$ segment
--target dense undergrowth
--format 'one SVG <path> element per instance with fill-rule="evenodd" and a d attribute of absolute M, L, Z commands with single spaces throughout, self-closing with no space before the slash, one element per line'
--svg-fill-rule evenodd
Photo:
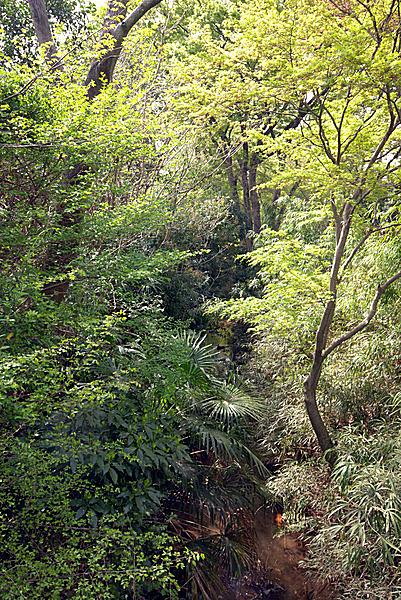
<path fill-rule="evenodd" d="M 242 559 L 236 538 L 246 500 L 240 489 L 266 471 L 251 442 L 251 422 L 260 415 L 263 405 L 229 377 L 216 351 L 188 326 L 201 318 L 200 307 L 221 246 L 231 237 L 226 203 L 221 200 L 193 199 L 173 210 L 158 170 L 165 147 L 156 152 L 150 135 L 160 135 L 150 122 L 145 136 L 136 99 L 124 89 L 102 97 L 102 107 L 88 104 L 74 85 L 55 94 L 52 81 L 41 81 L 22 97 L 17 92 L 31 74 L 23 70 L 18 74 L 3 73 L 2 169 L 1 294 L 1 573 L 0 594 L 2 598 L 60 598 L 191 597 L 196 588 L 214 596 L 223 585 L 224 573 L 238 572 Z M 227 569 L 217 578 L 210 558 L 223 555 Z M 83 161 L 84 167 L 67 181 L 68 170 Z M 93 126 L 96 117 L 97 134 L 86 139 L 84 129 Z M 218 525 L 212 536 L 202 523 L 206 521 Z M 148 191 L 149 172 L 157 180 Z M 106 134 L 104 147 L 99 142 L 101 128 Z"/>
<path fill-rule="evenodd" d="M 326 582 L 337 600 L 400 600 L 401 450 L 399 230 L 400 18 L 395 2 L 248 2 L 211 2 L 163 7 L 134 28 L 125 41 L 112 82 L 89 101 L 84 81 L 101 17 L 90 23 L 80 41 L 62 38 L 65 72 L 56 72 L 25 54 L 31 40 L 12 53 L 13 31 L 1 30 L 4 65 L 0 72 L 0 357 L 0 597 L 5 599 L 79 600 L 146 599 L 215 600 L 227 592 L 226 583 L 255 565 L 252 535 L 253 511 L 264 504 L 283 515 L 281 532 L 299 531 L 308 545 L 304 568 L 312 581 Z M 305 408 L 304 384 L 317 355 L 340 339 L 334 350 L 324 355 L 317 386 L 317 405 L 330 438 L 329 450 L 324 454 Z M 247 344 L 224 356 L 207 342 L 206 328 L 243 331 Z M 373 316 L 367 320 L 374 296 L 380 292 Z M 335 270 L 343 239 L 342 269 Z M 84 17 L 79 11 L 70 24 L 75 26 Z M 331 319 L 324 336 L 319 327 Z"/>
<path fill-rule="evenodd" d="M 388 297 L 377 322 L 330 359 L 324 371 L 319 394 L 319 405 L 335 442 L 336 462 L 332 471 L 322 458 L 320 449 L 305 410 L 301 392 L 306 369 L 310 359 L 308 351 L 313 333 L 302 312 L 294 318 L 302 327 L 293 330 L 285 323 L 274 321 L 278 305 L 268 296 L 240 298 L 209 305 L 208 311 L 245 320 L 254 332 L 253 354 L 244 368 L 247 376 L 256 388 L 264 391 L 267 398 L 265 418 L 258 429 L 266 461 L 275 466 L 274 473 L 265 483 L 264 492 L 268 503 L 283 513 L 283 532 L 300 532 L 309 549 L 303 566 L 319 590 L 322 581 L 327 583 L 334 598 L 356 598 L 395 599 L 401 597 L 399 569 L 401 553 L 400 543 L 401 527 L 400 433 L 401 417 L 398 358 L 399 332 L 398 312 L 399 290 Z M 277 251 L 272 259 L 261 244 L 250 259 L 261 264 L 260 285 L 274 286 L 274 280 L 266 277 L 278 256 Z M 358 320 L 357 310 L 364 310 L 354 303 L 352 318 Z M 355 299 L 361 291 L 350 289 L 348 294 Z M 305 307 L 306 311 L 314 310 L 314 305 Z M 270 333 L 266 334 L 267 324 L 271 326 Z M 304 242 L 299 236 L 300 249 Z"/>

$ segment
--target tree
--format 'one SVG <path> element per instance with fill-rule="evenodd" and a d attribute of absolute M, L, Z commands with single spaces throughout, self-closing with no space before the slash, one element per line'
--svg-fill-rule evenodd
<path fill-rule="evenodd" d="M 108 5 L 99 40 L 99 46 L 97 55 L 93 60 L 84 84 L 88 87 L 88 98 L 92 99 L 99 94 L 104 86 L 111 82 L 115 66 L 122 49 L 123 42 L 135 24 L 151 9 L 160 4 L 162 0 L 144 0 L 132 11 L 127 15 L 129 0 L 124 0 L 120 2 L 116 0 L 110 0 Z M 56 51 L 44 0 L 29 0 L 29 3 L 37 37 L 40 45 L 48 45 L 47 56 L 49 61 Z"/>
<path fill-rule="evenodd" d="M 201 10 L 194 10 L 181 25 L 185 35 L 180 38 L 176 35 L 170 46 L 172 58 L 171 91 L 176 113 L 184 128 L 190 122 L 191 131 L 197 134 L 200 144 L 215 154 L 216 170 L 224 173 L 228 186 L 231 202 L 240 227 L 240 238 L 244 239 L 247 231 L 259 232 L 261 223 L 259 194 L 257 187 L 257 169 L 263 158 L 258 152 L 252 132 L 268 120 L 268 109 L 261 100 L 256 101 L 256 95 L 264 96 L 262 90 L 264 73 L 260 76 L 258 87 L 253 72 L 258 59 L 245 57 L 244 41 L 240 36 L 242 32 L 241 13 L 242 3 L 232 2 L 226 4 L 207 3 Z M 236 40 L 231 40 L 236 29 Z"/>
<path fill-rule="evenodd" d="M 401 119 L 400 95 L 394 80 L 394 71 L 401 67 L 396 51 L 400 31 L 393 19 L 397 17 L 395 2 L 390 2 L 371 8 L 357 1 L 349 11 L 342 11 L 339 18 L 328 17 L 341 41 L 345 45 L 344 29 L 354 31 L 358 39 L 364 38 L 365 52 L 342 61 L 341 73 L 327 65 L 330 80 L 338 80 L 317 95 L 317 110 L 308 111 L 312 121 L 306 124 L 308 131 L 303 130 L 307 145 L 313 144 L 319 151 L 320 160 L 324 161 L 324 171 L 334 179 L 334 185 L 327 185 L 325 192 L 329 198 L 335 234 L 335 245 L 328 288 L 329 295 L 317 332 L 312 366 L 304 384 L 305 406 L 323 452 L 331 451 L 333 444 L 317 407 L 316 393 L 324 362 L 332 352 L 368 326 L 376 313 L 380 299 L 389 287 L 401 277 L 401 271 L 397 267 L 393 274 L 377 273 L 377 288 L 365 317 L 334 339 L 329 339 L 341 284 L 346 286 L 346 271 L 369 237 L 399 225 L 386 223 L 383 208 L 397 200 L 400 172 L 398 163 Z M 364 224 L 365 232 L 355 244 L 349 241 L 351 228 L 358 215 Z M 330 464 L 334 464 L 335 456 L 326 456 Z M 334 48 L 341 55 L 341 45 Z M 366 90 L 368 79 L 370 84 Z"/>
<path fill-rule="evenodd" d="M 51 73 L 57 60 L 52 51 L 41 74 L 24 68 L 2 74 L 0 170 L 2 175 L 0 251 L 2 260 L 1 311 L 0 433 L 3 516 L 0 520 L 0 536 L 4 542 L 1 595 L 10 599 L 19 594 L 41 597 L 60 596 L 94 598 L 140 597 L 164 593 L 174 598 L 185 569 L 202 581 L 199 552 L 172 532 L 171 518 L 190 497 L 193 515 L 230 521 L 229 512 L 242 506 L 238 493 L 231 501 L 220 481 L 234 480 L 237 492 L 242 478 L 237 463 L 247 462 L 263 471 L 263 466 L 249 445 L 248 425 L 259 405 L 239 388 L 218 380 L 214 368 L 216 353 L 202 347 L 199 335 L 181 335 L 182 324 L 166 318 L 163 292 L 181 278 L 180 265 L 193 258 L 187 248 L 179 250 L 169 231 L 187 233 L 182 210 L 173 210 L 158 170 L 166 165 L 168 131 L 145 104 L 153 95 L 147 84 L 153 74 L 152 45 L 154 30 L 145 27 L 134 36 L 137 76 L 125 78 L 132 59 L 127 49 L 119 77 L 88 101 L 88 88 L 68 76 L 70 59 L 65 59 L 65 73 Z M 197 233 L 210 231 L 225 219 L 224 202 L 219 212 L 207 206 Z M 214 535 L 211 545 L 217 553 L 218 539 L 230 549 L 230 534 Z M 52 291 L 60 281 L 68 281 L 68 293 L 58 286 L 64 302 Z M 195 252 L 204 246 L 203 240 L 196 239 Z M 14 526 L 17 513 L 21 514 L 18 529 Z M 152 57 L 147 63 L 142 58 L 142 52 Z"/>
<path fill-rule="evenodd" d="M 224 175 L 235 215 L 240 227 L 240 238 L 244 239 L 246 232 L 260 233 L 262 223 L 267 220 L 269 210 L 279 217 L 275 204 L 281 192 L 271 180 L 279 157 L 278 153 L 270 148 L 266 140 L 275 140 L 284 133 L 299 126 L 309 107 L 314 105 L 314 96 L 300 98 L 298 106 L 288 102 L 286 97 L 272 93 L 280 63 L 286 64 L 288 46 L 291 42 L 289 33 L 279 22 L 280 11 L 274 2 L 263 2 L 259 11 L 253 4 L 232 1 L 228 3 L 209 2 L 180 22 L 184 33 L 180 38 L 176 33 L 169 47 L 171 58 L 171 99 L 178 121 L 198 136 L 200 146 L 208 149 L 208 156 L 214 153 L 215 170 Z M 280 30 L 281 47 L 276 46 L 277 26 Z M 252 241 L 247 237 L 247 249 L 251 249 Z"/>
<path fill-rule="evenodd" d="M 122 49 L 123 42 L 133 27 L 150 9 L 159 4 L 161 0 L 145 0 L 134 10 L 128 13 L 128 0 L 124 2 L 111 1 L 109 3 L 100 36 L 97 54 L 93 59 L 85 81 L 87 100 L 92 101 L 111 82 L 115 66 Z M 74 165 L 68 160 L 68 166 L 61 174 L 61 184 L 65 191 L 63 195 L 67 200 L 58 199 L 57 210 L 59 217 L 59 225 L 67 231 L 72 228 L 76 229 L 83 218 L 83 212 L 75 200 L 73 210 L 68 201 L 68 195 L 76 196 L 74 189 L 87 183 L 88 166 L 81 152 L 80 158 Z M 29 4 L 39 44 L 45 48 L 45 59 L 50 72 L 64 72 L 64 61 L 59 58 L 53 37 L 44 0 L 30 0 Z M 55 271 L 58 266 L 60 271 L 54 280 L 49 282 L 44 289 L 45 293 L 62 301 L 70 283 L 62 272 L 65 265 L 74 254 L 74 241 L 75 233 L 70 236 L 70 243 L 60 242 L 49 247 L 47 254 L 47 266 Z M 57 82 L 58 87 L 65 85 L 75 85 L 67 81 L 67 74 Z"/>
<path fill-rule="evenodd" d="M 323 303 L 324 309 L 316 329 L 310 368 L 304 383 L 304 402 L 311 423 L 323 452 L 331 465 L 335 462 L 332 440 L 318 408 L 317 391 L 324 364 L 333 352 L 368 326 L 376 314 L 380 300 L 401 276 L 399 261 L 379 265 L 358 284 L 370 291 L 359 308 L 365 315 L 355 312 L 350 323 L 344 307 L 355 272 L 352 265 L 371 247 L 365 245 L 372 236 L 381 236 L 381 244 L 391 243 L 399 231 L 398 204 L 400 181 L 401 100 L 397 80 L 401 65 L 398 53 L 400 31 L 396 2 L 382 2 L 369 6 L 356 0 L 345 7 L 336 3 L 287 3 L 280 14 L 278 29 L 287 39 L 291 30 L 291 53 L 278 72 L 270 93 L 296 108 L 303 105 L 298 129 L 290 129 L 273 143 L 267 139 L 262 146 L 263 151 L 277 151 L 285 162 L 285 170 L 276 174 L 280 186 L 300 185 L 309 206 L 309 223 L 322 223 L 314 235 L 314 244 L 307 244 L 300 231 L 287 229 L 287 239 L 268 231 L 260 238 L 261 247 L 249 256 L 252 264 L 261 266 L 265 289 L 265 300 L 233 303 L 231 313 L 248 314 L 253 315 L 256 323 L 261 309 L 272 319 L 281 310 L 280 324 L 290 314 L 293 327 L 313 313 L 317 319 L 317 302 Z M 273 307 L 269 294 L 280 303 Z M 327 247 L 329 243 L 332 250 L 330 262 Z M 276 44 L 283 45 L 279 35 Z"/>
<path fill-rule="evenodd" d="M 0 40 L 2 52 L 4 53 L 5 63 L 10 70 L 17 63 L 33 64 L 39 41 L 35 37 L 35 33 L 29 3 L 18 0 L 14 1 L 4 0 L 0 17 Z M 64 36 L 75 41 L 78 36 L 82 36 L 86 30 L 88 22 L 88 17 L 94 10 L 94 4 L 81 3 L 77 0 L 49 0 L 46 4 L 50 23 L 53 28 L 61 29 Z"/>

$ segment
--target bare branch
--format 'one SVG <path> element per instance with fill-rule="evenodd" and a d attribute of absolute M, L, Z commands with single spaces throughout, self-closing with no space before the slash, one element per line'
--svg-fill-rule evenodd
<path fill-rule="evenodd" d="M 387 26 L 390 22 L 392 18 L 397 7 L 399 8 L 399 0 L 392 0 L 392 3 L 389 9 L 389 11 L 386 17 L 382 23 L 381 24 L 380 28 L 383 33 L 384 33 Z"/>
<path fill-rule="evenodd" d="M 16 92 L 0 100 L 4 103 L 20 95 L 25 93 L 39 78 L 41 75 L 40 73 L 36 75 L 29 81 Z"/>
<path fill-rule="evenodd" d="M 318 95 L 319 106 L 320 104 L 320 110 L 317 116 L 319 132 L 319 137 L 322 143 L 322 145 L 326 155 L 333 164 L 337 164 L 330 147 L 330 145 L 325 132 L 324 129 L 322 117 L 325 109 L 324 104 L 324 98 L 322 102 Z"/>
<path fill-rule="evenodd" d="M 367 126 L 370 121 L 375 115 L 377 111 L 375 109 L 363 122 L 356 130 L 354 134 L 352 134 L 345 139 L 344 141 L 344 145 L 342 149 L 342 155 L 344 155 L 346 151 L 347 151 L 349 147 L 355 140 L 358 136 L 361 131 Z"/>
<path fill-rule="evenodd" d="M 378 233 L 382 233 L 389 230 L 397 227 L 401 227 L 401 223 L 393 223 L 383 226 L 371 227 L 368 231 L 358 243 L 354 248 L 344 264 L 342 270 L 342 274 L 346 270 L 359 250 L 360 250 L 363 245 L 372 234 Z"/>
<path fill-rule="evenodd" d="M 337 292 L 338 274 L 341 262 L 344 252 L 345 245 L 347 240 L 351 224 L 351 210 L 352 206 L 350 203 L 346 203 L 344 211 L 343 223 L 341 233 L 336 247 L 330 276 L 329 289 L 331 295 L 335 298 Z"/>
<path fill-rule="evenodd" d="M 390 121 L 387 129 L 381 140 L 372 155 L 370 160 L 365 169 L 365 173 L 373 166 L 380 157 L 382 151 L 388 141 L 395 130 L 400 124 L 400 120 L 398 116 L 396 120 L 394 116 L 390 110 Z"/>
<path fill-rule="evenodd" d="M 335 202 L 331 194 L 330 202 L 333 214 L 335 224 L 336 244 L 338 244 L 339 239 L 341 231 L 341 226 L 340 219 Z"/>
<path fill-rule="evenodd" d="M 353 249 L 350 255 L 345 262 L 342 268 L 342 274 L 347 269 L 355 256 L 370 236 L 371 234 L 375 232 L 375 230 L 371 228 L 367 232 Z"/>
<path fill-rule="evenodd" d="M 345 116 L 351 101 L 351 87 L 349 87 L 347 93 L 346 100 L 341 116 L 339 124 L 337 128 L 337 156 L 336 161 L 339 166 L 342 156 L 342 142 L 341 138 L 342 128 L 344 122 Z"/>
<path fill-rule="evenodd" d="M 398 159 L 401 153 L 401 146 L 393 155 L 387 163 L 386 166 L 386 170 L 390 173 L 394 170 L 390 169 L 391 164 Z M 400 169 L 399 165 L 396 165 L 395 169 L 398 170 Z M 390 149 L 386 154 L 393 152 L 393 149 Z"/>
<path fill-rule="evenodd" d="M 376 41 L 380 43 L 381 37 L 381 36 L 378 28 L 376 19 L 369 5 L 361 0 L 357 0 L 357 1 L 368 13 L 372 20 L 372 22 L 377 38 L 376 36 Z"/>
<path fill-rule="evenodd" d="M 73 47 L 66 52 L 60 57 L 58 57 L 59 63 L 50 65 L 48 65 L 48 70 L 37 74 L 24 85 L 16 92 L 0 100 L 4 103 L 20 95 L 25 93 L 38 79 L 45 76 L 47 72 L 51 71 L 55 68 L 58 68 L 58 64 L 62 65 L 64 63 L 64 59 L 71 54 L 78 48 L 81 46 L 82 42 L 87 40 L 99 33 L 100 29 L 99 29 L 80 39 L 75 43 Z"/>
<path fill-rule="evenodd" d="M 377 290 L 369 311 L 365 318 L 352 329 L 332 342 L 322 354 L 323 361 L 328 356 L 338 347 L 353 337 L 367 326 L 376 314 L 379 302 L 384 292 L 396 281 L 401 278 L 401 270 L 400 270 L 383 284 L 378 286 Z"/>
<path fill-rule="evenodd" d="M 150 10 L 156 6 L 161 3 L 162 0 L 143 0 L 140 5 L 136 8 L 116 27 L 112 33 L 113 37 L 117 39 L 124 39 L 135 24 Z"/>

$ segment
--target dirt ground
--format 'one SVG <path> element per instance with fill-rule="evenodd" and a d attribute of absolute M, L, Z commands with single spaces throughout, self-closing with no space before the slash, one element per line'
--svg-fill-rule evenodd
<path fill-rule="evenodd" d="M 277 530 L 276 516 L 270 512 L 261 510 L 256 513 L 255 526 L 256 539 L 255 548 L 257 559 L 257 564 L 254 569 L 244 574 L 241 580 L 231 583 L 231 600 L 335 600 L 332 591 L 325 586 L 311 586 L 307 579 L 303 570 L 298 566 L 300 561 L 305 557 L 305 548 L 296 533 L 275 537 Z"/>

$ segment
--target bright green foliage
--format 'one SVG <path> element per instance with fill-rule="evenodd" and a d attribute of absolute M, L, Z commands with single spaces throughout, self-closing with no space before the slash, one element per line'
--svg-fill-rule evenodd
<path fill-rule="evenodd" d="M 210 312 L 217 312 L 226 317 L 245 319 L 253 325 L 255 331 L 262 333 L 267 331 L 289 337 L 300 336 L 304 333 L 313 332 L 313 324 L 318 322 L 322 303 L 325 298 L 328 278 L 327 271 L 329 264 L 329 250 L 324 248 L 324 241 L 319 244 L 309 244 L 294 236 L 283 228 L 278 232 L 265 228 L 258 239 L 258 247 L 245 258 L 254 267 L 258 267 L 257 284 L 262 290 L 260 297 L 249 296 L 242 299 L 235 299 L 225 302 L 216 302 L 209 307 Z"/>
<path fill-rule="evenodd" d="M 3 578 L 4 592 L 11 587 L 11 595 L 26 585 L 34 586 L 36 597 L 62 597 L 68 588 L 77 599 L 85 588 L 86 598 L 96 598 L 102 585 L 110 597 L 136 584 L 138 591 L 156 589 L 160 592 L 178 585 L 170 570 L 186 565 L 186 551 L 158 527 L 156 537 L 150 530 L 149 520 L 184 478 L 196 481 L 196 471 L 189 454 L 189 447 L 205 448 L 209 453 L 208 438 L 216 455 L 235 459 L 244 452 L 244 434 L 240 435 L 240 415 L 251 411 L 255 403 L 248 397 L 249 408 L 235 415 L 236 427 L 229 416 L 230 436 L 217 421 L 211 398 L 201 401 L 200 390 L 207 390 L 201 375 L 185 365 L 205 365 L 198 342 L 189 335 L 190 346 L 173 336 L 153 307 L 141 304 L 136 315 L 132 306 L 130 317 L 118 315 L 106 317 L 85 330 L 82 321 L 78 337 L 69 337 L 57 345 L 5 361 L 2 368 L 3 480 L 3 520 L 1 526 L 5 574 Z M 224 401 L 230 415 L 238 400 L 230 387 L 231 396 Z M 200 420 L 192 403 L 205 405 L 201 413 L 210 417 Z M 35 574 L 25 583 L 28 566 L 37 563 Z M 18 573 L 10 581 L 9 570 L 13 564 Z M 59 587 L 48 588 L 55 576 L 59 581 Z M 43 553 L 52 557 L 49 564 L 41 558 Z M 207 473 L 202 473 L 199 480 L 207 480 Z M 148 557 L 157 556 L 157 563 Z"/>
<path fill-rule="evenodd" d="M 398 567 L 401 550 L 400 541 L 401 515 L 399 465 L 400 454 L 399 421 L 399 398 L 389 406 L 390 425 L 387 418 L 371 423 L 371 434 L 362 433 L 351 427 L 344 430 L 339 441 L 342 453 L 334 472 L 334 494 L 318 500 L 324 503 L 326 513 L 323 526 L 312 544 L 312 554 L 308 564 L 312 570 L 317 567 L 313 554 L 320 555 L 319 569 L 324 569 L 328 578 L 336 579 L 345 575 L 339 586 L 343 591 L 342 597 L 370 598 L 373 593 L 376 598 L 385 599 L 390 591 L 396 595 L 400 592 L 398 572 Z"/>
<path fill-rule="evenodd" d="M 177 210 L 164 190 L 160 170 L 168 144 L 168 134 L 146 109 L 144 78 L 136 80 L 136 89 L 126 87 L 122 73 L 119 86 L 107 89 L 89 104 L 83 88 L 65 78 L 60 86 L 44 77 L 32 82 L 32 71 L 2 72 L 1 133 L 0 161 L 2 170 L 0 251 L 2 256 L 0 333 L 1 517 L 2 564 L 0 594 L 3 598 L 112 598 L 156 596 L 177 597 L 180 583 L 196 569 L 200 551 L 177 538 L 167 524 L 180 503 L 174 499 L 190 490 L 199 519 L 210 502 L 209 518 L 214 520 L 213 503 L 220 517 L 230 512 L 230 496 L 213 484 L 213 475 L 222 470 L 219 459 L 230 460 L 232 474 L 239 477 L 240 461 L 264 467 L 246 442 L 251 442 L 247 422 L 257 403 L 250 395 L 216 377 L 217 353 L 203 344 L 203 336 L 182 332 L 183 324 L 177 325 L 164 314 L 163 296 L 174 275 L 202 255 L 202 237 L 192 252 L 169 241 L 170 231 L 179 231 L 183 214 L 192 216 L 196 233 L 210 237 L 210 229 L 221 225 L 227 217 L 223 202 L 206 206 L 197 223 L 195 209 Z M 191 453 L 215 457 L 213 466 L 194 459 Z M 17 93 L 29 82 L 25 94 Z M 235 509 L 242 504 L 238 494 Z"/>
<path fill-rule="evenodd" d="M 24 61 L 33 41 L 16 20 L 2 35 L 1 49 L 9 58 L 0 83 L 0 285 L 0 485 L 1 597 L 42 599 L 215 598 L 225 590 L 215 571 L 218 563 L 226 577 L 238 577 L 249 557 L 237 537 L 250 481 L 283 513 L 285 526 L 309 532 L 309 572 L 334 584 L 341 600 L 398 599 L 401 525 L 399 372 L 399 283 L 387 288 L 375 317 L 365 329 L 325 356 L 318 392 L 319 409 L 337 448 L 337 462 L 331 474 L 324 465 L 302 401 L 302 386 L 314 358 L 316 334 L 325 308 L 332 301 L 335 312 L 324 347 L 363 320 L 379 285 L 400 269 L 399 218 L 401 115 L 399 80 L 401 74 L 399 14 L 396 1 L 208 1 L 183 7 L 165 5 L 127 38 L 111 84 L 89 103 L 81 82 L 95 50 L 89 38 L 79 50 L 66 40 L 66 75 L 24 65 L 11 69 L 11 60 Z M 247 323 L 253 336 L 252 351 L 237 369 L 247 376 L 246 386 L 198 332 L 206 321 L 200 305 L 207 298 L 207 313 Z M 60 7 L 50 2 L 51 17 L 68 21 L 72 33 L 82 17 L 73 2 Z M 348 213 L 352 218 L 335 286 L 332 278 L 340 235 Z M 263 201 L 265 223 L 259 235 L 245 240 L 245 230 L 255 228 L 259 201 Z M 233 269 L 235 254 L 253 247 Z M 15 8 L 7 2 L 4 18 L 9 23 Z M 12 49 L 8 42 L 17 34 L 22 44 Z M 205 522 L 214 535 L 202 534 Z M 275 467 L 271 476 L 265 462 Z"/>
<path fill-rule="evenodd" d="M 4 54 L 10 70 L 15 63 L 27 62 L 32 64 L 37 48 L 37 43 L 28 2 L 3 0 L 0 18 L 0 51 Z M 80 2 L 79 0 L 51 0 L 46 3 L 50 22 L 54 29 L 56 34 L 62 33 L 74 39 L 78 36 L 83 36 L 88 22 L 88 16 L 95 8 L 93 3 Z"/>
<path fill-rule="evenodd" d="M 170 568 L 179 566 L 184 550 L 171 551 L 172 537 L 157 530 L 157 536 L 138 525 L 158 508 L 168 489 L 174 487 L 183 462 L 190 461 L 187 449 L 180 441 L 178 430 L 180 421 L 170 407 L 177 374 L 170 376 L 170 385 L 163 379 L 170 370 L 165 349 L 158 356 L 134 343 L 122 346 L 123 330 L 112 323 L 116 319 L 106 318 L 100 326 L 58 345 L 30 356 L 6 362 L 2 371 L 3 398 L 14 398 L 13 403 L 3 404 L 3 447 L 5 451 L 2 475 L 4 493 L 2 498 L 3 514 L 2 530 L 5 573 L 2 578 L 3 596 L 11 586 L 11 596 L 26 585 L 35 589 L 36 597 L 58 597 L 70 588 L 76 598 L 85 591 L 85 598 L 96 598 L 101 586 L 107 589 L 127 589 L 135 583 L 139 590 L 152 588 L 152 580 L 159 591 L 175 585 Z M 147 557 L 150 552 L 155 552 L 160 571 Z M 134 322 L 125 320 L 125 330 L 132 336 Z M 27 570 L 32 569 L 32 560 L 38 564 L 25 584 Z M 154 371 L 154 365 L 165 361 L 166 370 Z M 23 393 L 29 402 L 14 403 Z M 52 555 L 49 564 L 41 558 L 43 553 Z M 10 580 L 10 565 L 17 571 Z M 54 578 L 59 579 L 59 587 L 51 585 Z M 18 529 L 13 523 L 18 517 Z M 148 369 L 153 381 L 148 380 Z M 116 336 L 120 343 L 116 349 Z"/>
<path fill-rule="evenodd" d="M 396 356 L 399 346 L 399 282 L 394 283 L 381 297 L 378 312 L 368 326 L 325 356 L 317 400 L 324 420 L 335 443 L 338 457 L 331 484 L 312 460 L 301 465 L 289 461 L 310 458 L 316 450 L 311 427 L 302 411 L 303 383 L 311 371 L 319 325 L 329 301 L 336 310 L 322 350 L 364 321 L 378 288 L 400 270 L 399 237 L 400 142 L 399 45 L 399 15 L 393 2 L 354 2 L 287 2 L 271 21 L 275 11 L 270 3 L 249 4 L 243 14 L 252 19 L 255 44 L 268 61 L 276 50 L 277 62 L 265 84 L 273 104 L 281 100 L 292 114 L 297 107 L 302 109 L 298 125 L 272 138 L 255 125 L 261 153 L 270 153 L 274 182 L 281 188 L 281 230 L 265 228 L 255 242 L 255 249 L 244 259 L 259 270 L 244 292 L 228 301 L 210 303 L 208 311 L 249 323 L 258 336 L 258 355 L 250 378 L 267 389 L 269 423 L 261 426 L 266 436 L 265 447 L 272 459 L 282 458 L 283 471 L 268 484 L 267 490 L 284 509 L 288 522 L 305 525 L 305 514 L 317 514 L 310 527 L 317 535 L 312 544 L 309 565 L 319 577 L 335 582 L 343 598 L 386 598 L 399 595 L 399 546 L 401 514 L 399 480 L 399 418 L 392 399 L 399 394 L 398 362 Z M 351 210 L 351 223 L 337 275 L 336 251 L 341 252 L 339 240 L 347 203 Z"/>

